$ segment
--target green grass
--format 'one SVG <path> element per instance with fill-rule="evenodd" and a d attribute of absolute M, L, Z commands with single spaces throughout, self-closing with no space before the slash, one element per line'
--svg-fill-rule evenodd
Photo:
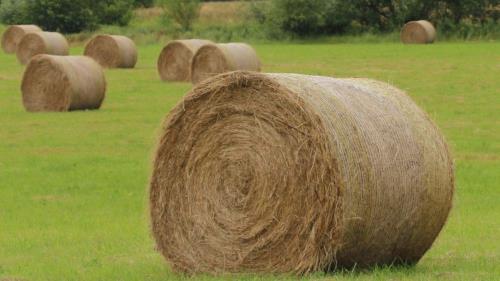
<path fill-rule="evenodd" d="M 23 69 L 16 61 L 15 56 L 0 55 L 0 278 L 15 277 L 30 280 L 176 280 L 185 278 L 171 272 L 161 256 L 156 252 L 149 232 L 147 210 L 147 188 L 153 151 L 162 119 L 192 85 L 185 83 L 164 83 L 159 80 L 154 66 L 161 45 L 143 45 L 139 47 L 140 59 L 137 68 L 132 70 L 107 70 L 108 92 L 103 108 L 97 111 L 62 113 L 26 113 L 22 106 L 19 87 Z M 445 43 L 426 46 L 408 46 L 392 44 L 268 44 L 256 46 L 267 72 L 293 72 L 342 77 L 370 77 L 391 83 L 407 91 L 419 105 L 425 109 L 440 126 L 447 138 L 456 160 L 456 188 L 455 205 L 447 225 L 432 248 L 415 268 L 382 268 L 371 271 L 311 276 L 308 280 L 493 280 L 500 277 L 500 91 L 500 43 Z M 272 280 L 276 277 L 240 276 L 245 280 Z M 72 50 L 73 55 L 81 53 L 81 46 Z M 215 280 L 209 277 L 197 276 L 193 279 Z"/>

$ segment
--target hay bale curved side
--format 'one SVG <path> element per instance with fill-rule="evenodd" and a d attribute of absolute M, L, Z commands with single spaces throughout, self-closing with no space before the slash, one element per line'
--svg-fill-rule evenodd
<path fill-rule="evenodd" d="M 162 50 L 157 62 L 157 67 L 161 80 L 166 81 L 191 81 L 191 74 L 190 70 L 191 66 L 192 58 L 199 48 L 208 44 L 214 44 L 209 40 L 191 39 L 189 40 L 175 40 L 168 43 Z"/>
<path fill-rule="evenodd" d="M 39 55 L 31 59 L 25 70 L 22 81 L 21 88 L 24 107 L 29 111 L 62 111 L 86 109 L 99 109 L 105 97 L 106 87 L 106 81 L 102 67 L 91 58 L 83 56 L 63 56 Z"/>
<path fill-rule="evenodd" d="M 402 42 L 406 44 L 424 44 L 433 43 L 436 38 L 436 31 L 433 25 L 429 22 L 425 20 L 421 20 L 417 21 L 411 21 L 405 24 L 401 31 L 400 37 Z"/>
<path fill-rule="evenodd" d="M 221 73 L 239 70 L 256 71 L 261 71 L 261 66 L 260 61 L 256 52 L 250 45 L 243 43 L 225 43 L 223 44 L 213 44 L 204 46 L 199 49 L 194 56 L 191 66 L 192 80 L 194 84 L 198 83 L 208 78 Z"/>
<path fill-rule="evenodd" d="M 22 38 L 20 42 L 16 53 L 18 60 L 21 64 L 27 64 L 31 58 L 39 54 L 44 54 L 65 56 L 69 55 L 69 45 L 66 39 L 62 34 L 55 32 L 35 32 L 27 34 Z"/>
<path fill-rule="evenodd" d="M 1 46 L 5 53 L 16 53 L 18 45 L 24 35 L 31 32 L 39 32 L 43 30 L 35 25 L 10 25 L 5 31 L 2 36 Z"/>
<path fill-rule="evenodd" d="M 289 74 L 263 74 L 247 72 L 232 72 L 211 78 L 196 86 L 167 116 L 156 154 L 150 188 L 150 210 L 152 229 L 158 248 L 175 270 L 189 273 L 260 272 L 274 273 L 293 272 L 299 274 L 341 266 L 387 264 L 394 262 L 416 263 L 429 248 L 444 225 L 451 207 L 454 187 L 452 161 L 443 138 L 436 126 L 402 91 L 383 83 L 365 79 L 345 79 Z"/>
<path fill-rule="evenodd" d="M 137 57 L 138 57 L 136 45 L 130 38 L 119 35 L 97 35 L 90 40 L 85 46 L 84 55 L 91 57 L 104 67 L 109 68 L 134 68 L 137 62 Z"/>

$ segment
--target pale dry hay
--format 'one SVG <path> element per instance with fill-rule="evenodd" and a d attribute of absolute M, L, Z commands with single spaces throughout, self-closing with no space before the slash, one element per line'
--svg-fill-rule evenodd
<path fill-rule="evenodd" d="M 16 53 L 18 45 L 24 35 L 31 32 L 35 32 L 42 31 L 42 29 L 35 25 L 12 25 L 7 28 L 3 34 L 1 44 L 3 49 L 5 53 Z"/>
<path fill-rule="evenodd" d="M 191 79 L 190 68 L 192 59 L 197 50 L 201 47 L 208 44 L 213 44 L 213 42 L 207 40 L 193 39 L 188 40 L 175 40 L 168 43 L 163 49 L 157 61 L 157 68 L 161 79 L 165 81 L 190 81 Z"/>
<path fill-rule="evenodd" d="M 61 111 L 91 109 L 98 109 L 101 105 L 105 97 L 106 87 L 106 81 L 102 67 L 91 58 L 83 56 L 62 56 L 38 55 L 32 59 L 26 68 L 23 78 L 21 88 L 24 105 L 27 111 Z"/>
<path fill-rule="evenodd" d="M 97 35 L 90 40 L 85 47 L 84 55 L 91 57 L 104 67 L 109 68 L 134 68 L 137 62 L 137 49 L 135 43 L 130 38 L 119 35 Z"/>
<path fill-rule="evenodd" d="M 22 38 L 20 42 L 16 53 L 18 61 L 22 64 L 27 64 L 31 58 L 39 54 L 45 54 L 54 55 L 65 56 L 69 54 L 69 45 L 66 39 L 62 34 L 55 32 L 33 32 L 27 34 Z"/>
<path fill-rule="evenodd" d="M 436 38 L 436 31 L 433 25 L 429 22 L 425 20 L 421 20 L 417 21 L 411 21 L 405 24 L 401 31 L 400 37 L 402 42 L 406 44 L 424 44 L 433 43 Z"/>
<path fill-rule="evenodd" d="M 227 43 L 223 44 L 213 44 L 204 46 L 199 49 L 194 56 L 191 66 L 192 82 L 195 84 L 217 74 L 238 70 L 259 71 L 261 67 L 259 59 L 256 52 L 250 45 L 243 43 Z"/>
<path fill-rule="evenodd" d="M 291 74 L 263 74 L 244 72 L 233 72 L 214 77 L 196 86 L 168 115 L 157 150 L 150 190 L 150 211 L 153 234 L 159 248 L 174 270 L 191 273 L 261 272 L 274 273 L 293 272 L 298 274 L 357 265 L 362 267 L 395 263 L 416 263 L 429 248 L 444 225 L 451 207 L 454 184 L 452 161 L 441 133 L 428 117 L 401 91 L 387 84 L 367 79 L 341 79 Z"/>

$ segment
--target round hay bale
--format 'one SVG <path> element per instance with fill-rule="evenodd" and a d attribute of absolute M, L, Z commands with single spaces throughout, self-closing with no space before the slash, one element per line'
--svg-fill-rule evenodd
<path fill-rule="evenodd" d="M 213 44 L 213 42 L 207 40 L 193 39 L 188 40 L 175 40 L 168 43 L 161 52 L 157 62 L 157 67 L 161 80 L 166 81 L 190 81 L 191 77 L 190 70 L 192 58 L 199 48 L 208 44 Z"/>
<path fill-rule="evenodd" d="M 21 88 L 23 103 L 27 111 L 35 112 L 38 111 L 61 111 L 91 109 L 99 109 L 105 97 L 106 87 L 106 81 L 102 67 L 91 58 L 83 56 L 64 56 L 38 55 L 33 58 L 27 66 L 23 76 Z"/>
<path fill-rule="evenodd" d="M 436 31 L 433 25 L 429 22 L 425 20 L 421 20 L 417 21 L 411 21 L 405 24 L 401 31 L 400 37 L 402 42 L 406 44 L 424 44 L 433 43 L 436 38 Z"/>
<path fill-rule="evenodd" d="M 22 38 L 20 42 L 16 53 L 18 60 L 21 64 L 27 64 L 31 58 L 39 54 L 45 54 L 65 56 L 69 55 L 69 45 L 66 39 L 62 34 L 55 32 L 35 32 L 27 34 Z"/>
<path fill-rule="evenodd" d="M 137 57 L 138 57 L 136 45 L 130 38 L 119 35 L 97 35 L 90 40 L 85 47 L 84 55 L 91 57 L 104 67 L 109 68 L 134 68 L 137 62 Z"/>
<path fill-rule="evenodd" d="M 197 85 L 167 116 L 156 153 L 150 188 L 150 210 L 152 229 L 158 248 L 175 270 L 190 273 L 258 272 L 275 273 L 293 272 L 299 274 L 342 267 L 381 265 L 395 263 L 415 264 L 429 248 L 444 225 L 451 207 L 454 184 L 452 161 L 441 133 L 424 112 L 401 91 L 387 84 L 367 79 L 341 79 L 291 74 L 263 74 L 248 72 L 233 72 L 217 76 Z"/>
<path fill-rule="evenodd" d="M 3 34 L 1 44 L 3 49 L 5 53 L 16 53 L 18 45 L 24 35 L 31 32 L 38 32 L 43 30 L 35 25 L 12 25 L 7 28 Z"/>
<path fill-rule="evenodd" d="M 192 82 L 196 84 L 207 78 L 218 74 L 237 70 L 260 71 L 260 61 L 254 49 L 250 45 L 243 43 L 227 43 L 223 44 L 213 44 L 204 46 L 199 49 L 194 56 L 191 66 Z"/>

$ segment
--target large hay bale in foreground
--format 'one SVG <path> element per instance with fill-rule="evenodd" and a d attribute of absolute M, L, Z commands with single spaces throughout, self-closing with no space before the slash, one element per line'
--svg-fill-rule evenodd
<path fill-rule="evenodd" d="M 97 35 L 90 40 L 85 47 L 84 55 L 91 57 L 104 67 L 109 68 L 134 68 L 137 62 L 137 49 L 135 43 L 130 38 L 119 35 Z"/>
<path fill-rule="evenodd" d="M 190 69 L 193 56 L 197 52 L 199 48 L 208 44 L 213 44 L 213 42 L 207 40 L 193 39 L 188 40 L 175 40 L 168 43 L 161 52 L 157 62 L 157 67 L 160 78 L 164 81 L 191 81 L 191 76 Z"/>
<path fill-rule="evenodd" d="M 378 264 L 416 263 L 429 248 L 444 225 L 451 207 L 454 184 L 452 161 L 441 133 L 424 112 L 401 91 L 387 84 L 367 79 L 345 79 L 289 74 L 266 74 L 235 72 L 215 77 L 199 84 L 171 111 L 166 121 L 156 154 L 150 192 L 152 230 L 159 249 L 175 270 L 192 273 L 201 272 L 216 274 L 224 272 L 289 272 L 302 273 L 356 265 L 363 267 Z"/>
<path fill-rule="evenodd" d="M 436 31 L 433 25 L 429 22 L 425 20 L 421 20 L 417 21 L 411 21 L 405 24 L 401 31 L 400 37 L 402 42 L 406 44 L 424 44 L 433 43 L 436 38 Z"/>
<path fill-rule="evenodd" d="M 237 70 L 260 71 L 261 66 L 260 61 L 254 49 L 250 45 L 243 43 L 226 43 L 222 44 L 213 44 L 204 46 L 199 49 L 194 56 L 191 67 L 192 81 L 194 83 L 198 83 L 205 79 L 218 74 Z"/>
<path fill-rule="evenodd" d="M 104 100 L 106 88 L 106 81 L 102 67 L 91 58 L 83 56 L 62 56 L 38 55 L 32 59 L 27 66 L 23 77 L 21 87 L 24 107 L 29 111 L 62 111 L 86 109 L 98 109 Z"/>
<path fill-rule="evenodd" d="M 66 39 L 62 34 L 55 32 L 34 32 L 27 34 L 22 38 L 20 42 L 16 53 L 18 60 L 21 64 L 27 64 L 31 58 L 39 54 L 43 54 L 56 55 L 64 56 L 69 55 L 69 45 Z"/>
<path fill-rule="evenodd" d="M 3 50 L 7 53 L 16 53 L 18 45 L 24 35 L 31 32 L 38 32 L 43 30 L 35 25 L 12 25 L 7 28 L 3 34 L 1 44 Z"/>

